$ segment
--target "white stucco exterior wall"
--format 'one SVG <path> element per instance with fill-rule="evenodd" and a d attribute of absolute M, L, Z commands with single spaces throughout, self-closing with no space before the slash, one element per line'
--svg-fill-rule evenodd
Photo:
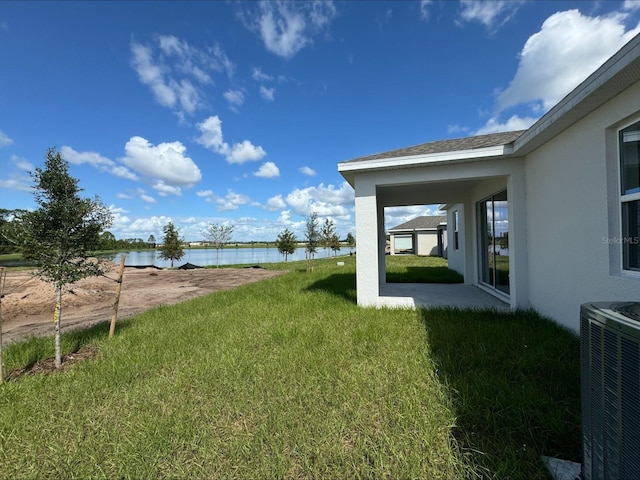
<path fill-rule="evenodd" d="M 418 255 L 438 255 L 438 237 L 437 230 L 432 231 L 420 231 L 416 232 L 416 249 L 415 253 Z"/>
<path fill-rule="evenodd" d="M 465 232 L 461 226 L 463 225 L 465 216 L 464 205 L 460 203 L 449 204 L 447 210 L 447 217 L 448 255 L 448 264 L 449 268 L 464 276 L 465 272 L 465 268 L 464 247 L 463 249 Z M 454 212 L 458 211 L 458 249 L 455 248 Z"/>
<path fill-rule="evenodd" d="M 357 301 L 359 306 L 376 306 L 379 294 L 378 263 L 378 217 L 375 184 L 364 179 L 357 179 L 355 187 L 356 229 L 357 249 L 356 258 L 357 280 Z"/>
<path fill-rule="evenodd" d="M 526 179 L 528 255 L 528 287 L 531 306 L 574 331 L 579 331 L 579 308 L 582 303 L 593 301 L 640 301 L 640 274 L 636 272 L 622 272 L 620 267 L 621 249 L 619 244 L 609 243 L 607 239 L 620 238 L 619 165 L 617 149 L 617 131 L 631 121 L 640 120 L 640 84 L 637 83 L 526 157 Z"/>

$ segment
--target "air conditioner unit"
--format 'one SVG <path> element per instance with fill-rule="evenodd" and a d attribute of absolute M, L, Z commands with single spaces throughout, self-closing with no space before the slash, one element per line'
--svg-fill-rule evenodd
<path fill-rule="evenodd" d="M 640 303 L 630 302 L 598 302 L 581 305 L 581 389 L 583 440 L 582 480 L 620 480 L 640 478 Z"/>

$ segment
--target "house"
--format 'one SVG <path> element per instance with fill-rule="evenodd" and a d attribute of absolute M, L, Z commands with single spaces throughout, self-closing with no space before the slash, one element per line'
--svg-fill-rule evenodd
<path fill-rule="evenodd" d="M 420 216 L 388 230 L 390 241 L 390 249 L 389 253 L 393 255 L 405 253 L 420 255 L 446 256 L 446 247 L 447 243 L 446 232 L 446 216 L 441 216 L 433 215 L 431 216 Z"/>
<path fill-rule="evenodd" d="M 474 285 L 500 299 L 512 308 L 533 308 L 575 331 L 579 331 L 579 306 L 590 301 L 640 301 L 640 35 L 634 38 L 527 130 L 432 142 L 354 159 L 338 164 L 338 170 L 355 189 L 356 234 L 358 241 L 357 272 L 357 302 L 363 306 L 388 305 L 380 292 L 385 283 L 385 241 L 384 208 L 394 206 L 440 204 L 447 213 L 448 265 L 463 275 L 466 284 Z"/>

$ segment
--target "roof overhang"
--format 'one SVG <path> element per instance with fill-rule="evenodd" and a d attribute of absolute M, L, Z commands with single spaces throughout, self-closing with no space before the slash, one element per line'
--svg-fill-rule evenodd
<path fill-rule="evenodd" d="M 511 145 L 499 145 L 490 147 L 437 153 L 430 154 L 367 160 L 356 162 L 343 162 L 338 164 L 338 170 L 351 186 L 354 187 L 354 182 L 355 174 L 370 171 L 375 171 L 415 167 L 418 166 L 448 163 L 454 163 L 474 161 L 506 156 L 512 153 L 513 149 Z"/>

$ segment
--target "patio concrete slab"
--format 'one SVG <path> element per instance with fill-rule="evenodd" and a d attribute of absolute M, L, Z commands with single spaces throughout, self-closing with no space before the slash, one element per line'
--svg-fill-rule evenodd
<path fill-rule="evenodd" d="M 457 284 L 424 284 L 402 283 L 388 283 L 380 286 L 380 293 L 378 299 L 378 305 L 398 308 L 437 307 L 448 307 L 467 308 L 509 310 L 510 306 L 498 298 L 473 285 Z"/>

